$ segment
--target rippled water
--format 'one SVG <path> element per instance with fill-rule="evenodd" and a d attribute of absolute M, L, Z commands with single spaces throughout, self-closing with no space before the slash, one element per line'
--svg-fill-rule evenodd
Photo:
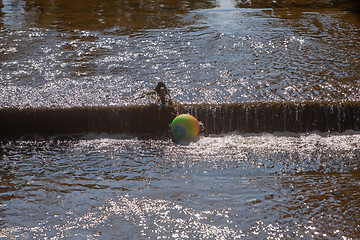
<path fill-rule="evenodd" d="M 360 136 L 357 132 L 340 135 L 313 134 L 247 135 L 232 134 L 203 137 L 198 141 L 187 145 L 177 144 L 167 139 L 140 139 L 119 135 L 88 135 L 76 140 L 17 141 L 2 145 L 1 164 L 2 198 L 1 213 L 2 236 L 21 239 L 42 238 L 119 239 L 154 239 L 161 238 L 184 239 L 247 239 L 314 238 L 325 239 L 358 238 L 360 233 L 360 179 L 359 174 Z"/>
<path fill-rule="evenodd" d="M 359 17 L 353 13 L 337 8 L 288 8 L 260 9 L 236 8 L 234 3 L 225 0 L 220 2 L 165 2 L 159 5 L 152 1 L 145 1 L 143 5 L 111 1 L 97 5 L 92 1 L 86 4 L 71 4 L 67 1 L 19 1 L 5 0 L 2 12 L 0 40 L 1 63 L 0 82 L 0 106 L 26 107 L 31 106 L 61 107 L 105 105 L 123 105 L 148 103 L 148 99 L 142 97 L 144 93 L 155 87 L 158 81 L 164 81 L 172 91 L 173 98 L 182 103 L 213 103 L 280 100 L 285 101 L 312 100 L 360 100 L 359 70 L 360 54 Z"/>
<path fill-rule="evenodd" d="M 360 239 L 360 132 L 336 134 L 314 132 L 301 134 L 285 133 L 242 134 L 235 132 L 221 135 L 200 136 L 199 141 L 187 144 L 175 143 L 166 136 L 142 139 L 132 136 L 88 133 L 84 135 L 23 138 L 15 141 L 0 141 L 0 239 L 307 239 Z M 253 7 L 273 7 L 275 1 L 234 1 L 165 1 L 31 0 L 0 0 L 0 107 L 55 107 L 129 105 L 149 103 L 144 93 L 154 88 L 158 81 L 164 81 L 171 90 L 172 97 L 180 103 L 218 103 L 260 101 L 327 101 L 360 100 L 360 27 L 359 16 L 336 5 L 319 4 L 323 1 L 298 1 L 297 8 L 285 1 L 278 1 L 282 8 L 240 8 L 253 3 Z"/>

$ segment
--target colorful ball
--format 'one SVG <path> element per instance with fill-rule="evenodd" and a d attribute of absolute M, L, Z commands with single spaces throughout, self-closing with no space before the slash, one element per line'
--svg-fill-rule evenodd
<path fill-rule="evenodd" d="M 180 140 L 193 140 L 197 135 L 198 137 L 199 129 L 199 124 L 197 119 L 191 115 L 189 114 L 181 114 L 174 119 L 171 124 L 171 131 L 175 139 Z"/>

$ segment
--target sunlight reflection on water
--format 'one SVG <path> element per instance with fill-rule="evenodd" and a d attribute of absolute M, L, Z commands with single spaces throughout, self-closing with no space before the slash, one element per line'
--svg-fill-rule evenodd
<path fill-rule="evenodd" d="M 0 38 L 0 46 L 2 65 L 0 76 L 0 102 L 3 107 L 25 107 L 29 106 L 64 107 L 80 106 L 145 104 L 149 101 L 141 96 L 155 86 L 158 81 L 164 81 L 171 88 L 173 98 L 182 103 L 218 103 L 254 101 L 351 100 L 359 100 L 359 36 L 358 32 L 359 22 L 357 16 L 337 9 L 319 10 L 298 8 L 291 11 L 287 9 L 242 9 L 223 3 L 216 8 L 188 11 L 178 16 L 176 25 L 139 28 L 130 25 L 127 32 L 118 28 L 119 20 L 115 19 L 101 30 L 85 29 L 79 29 L 70 21 L 70 29 L 57 29 L 61 22 L 54 26 L 36 24 L 38 18 L 15 21 L 29 23 L 31 26 L 13 26 L 10 20 L 17 8 L 12 7 L 5 11 Z M 24 15 L 32 14 L 22 5 Z M 56 11 L 52 9 L 50 13 L 56 15 Z"/>
<path fill-rule="evenodd" d="M 17 238 L 61 238 L 72 237 L 113 238 L 117 236 L 139 239 L 168 237 L 178 239 L 227 239 L 242 238 L 249 239 L 280 238 L 284 237 L 301 238 L 354 236 L 358 233 L 359 184 L 360 135 L 354 131 L 343 134 L 258 134 L 240 135 L 236 133 L 203 137 L 199 141 L 186 145 L 176 144 L 167 139 L 142 140 L 123 135 L 88 135 L 79 140 L 67 141 L 19 141 L 6 144 L 2 149 L 2 183 L 3 189 L 2 220 L 6 222 L 1 235 Z"/>
<path fill-rule="evenodd" d="M 203 136 L 197 142 L 178 144 L 165 137 L 156 139 L 141 139 L 125 135 L 89 134 L 78 138 L 54 136 L 44 140 L 36 136 L 31 140 L 0 142 L 0 228 L 0 238 L 23 239 L 62 239 L 66 238 L 97 239 L 154 239 L 162 238 L 181 239 L 317 239 L 356 239 L 360 234 L 360 164 L 360 132 L 347 132 L 342 134 L 314 133 L 297 134 L 281 133 L 242 134 L 234 132 L 230 134 Z M 243 2 L 195 0 L 161 2 L 149 0 L 138 2 L 131 1 L 63 0 L 2 0 L 0 8 L 0 107 L 56 107 L 130 105 L 149 103 L 144 93 L 154 88 L 159 81 L 164 81 L 171 90 L 172 97 L 182 103 L 217 103 L 263 101 L 327 101 L 360 100 L 359 65 L 360 51 L 359 19 L 357 15 L 339 8 L 325 8 L 297 7 L 248 9 L 235 7 Z"/>

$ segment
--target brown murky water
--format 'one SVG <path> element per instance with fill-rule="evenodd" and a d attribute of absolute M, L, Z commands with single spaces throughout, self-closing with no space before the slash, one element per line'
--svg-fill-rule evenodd
<path fill-rule="evenodd" d="M 360 239 L 360 132 L 349 131 L 341 134 L 316 132 L 308 133 L 243 134 L 236 132 L 219 135 L 201 136 L 199 141 L 186 144 L 175 143 L 166 137 L 143 139 L 128 135 L 88 134 L 77 136 L 22 139 L 14 141 L 2 141 L 0 147 L 0 239 L 307 239 Z M 330 1 L 180 1 L 129 1 L 1 0 L 0 5 L 0 107 L 54 107 L 132 105 L 149 103 L 144 94 L 155 86 L 158 81 L 164 81 L 170 87 L 172 98 L 181 103 L 223 103 L 257 101 L 360 101 L 360 20 L 359 15 L 349 10 L 349 5 Z"/>

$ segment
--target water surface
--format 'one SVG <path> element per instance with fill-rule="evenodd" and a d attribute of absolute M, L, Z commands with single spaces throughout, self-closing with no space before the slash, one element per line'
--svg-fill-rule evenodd
<path fill-rule="evenodd" d="M 326 101 L 359 100 L 359 54 L 360 50 L 359 19 L 357 15 L 339 8 L 320 8 L 302 7 L 280 8 L 236 8 L 232 1 L 189 1 L 179 2 L 167 1 L 163 3 L 150 1 L 124 3 L 120 1 L 92 2 L 71 4 L 67 1 L 20 1 L 6 0 L 2 9 L 0 43 L 1 59 L 0 86 L 0 103 L 2 107 L 56 107 L 125 105 L 142 104 L 150 102 L 143 94 L 154 88 L 159 81 L 164 81 L 172 91 L 172 97 L 182 103 L 214 103 L 260 101 Z"/>
<path fill-rule="evenodd" d="M 38 140 L 10 142 L 2 146 L 1 163 L 2 194 L 1 216 L 2 236 L 18 239 L 44 238 L 117 239 L 155 239 L 160 238 L 183 239 L 333 239 L 358 239 L 360 232 L 359 212 L 360 206 L 360 179 L 359 175 L 360 133 L 350 132 L 341 135 L 312 133 L 308 134 L 271 134 L 243 135 L 236 133 L 203 137 L 197 142 L 185 145 L 174 143 L 168 139 L 142 139 L 121 135 L 88 135 L 76 140 Z"/>
<path fill-rule="evenodd" d="M 201 136 L 199 141 L 187 144 L 174 142 L 167 136 L 140 138 L 135 136 L 92 133 L 82 135 L 21 138 L 15 141 L 0 141 L 0 238 L 5 239 L 182 239 L 360 239 L 360 132 L 331 133 L 275 133 L 243 134 L 234 132 L 229 134 Z M 79 106 L 119 106 L 145 104 L 150 101 L 144 94 L 155 87 L 158 81 L 164 81 L 171 90 L 172 98 L 181 103 L 222 103 L 260 101 L 359 101 L 360 19 L 356 14 L 337 6 L 304 4 L 300 6 L 286 5 L 281 8 L 261 5 L 256 8 L 243 8 L 250 1 L 135 1 L 2 0 L 0 6 L 0 107 L 40 107 L 63 108 Z"/>

